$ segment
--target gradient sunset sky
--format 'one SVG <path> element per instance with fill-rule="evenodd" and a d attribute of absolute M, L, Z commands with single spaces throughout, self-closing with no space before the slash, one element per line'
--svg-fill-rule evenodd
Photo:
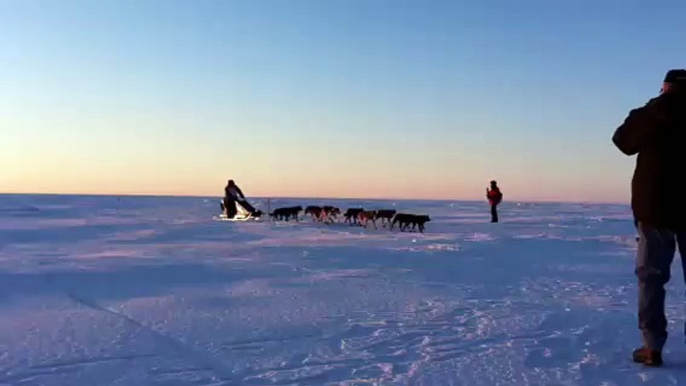
<path fill-rule="evenodd" d="M 489 180 L 498 179 L 508 200 L 627 201 L 634 159 L 622 155 L 611 143 L 611 135 L 630 110 L 658 94 L 665 71 L 686 66 L 686 1 L 591 0 L 411 1 L 387 0 L 63 1 L 0 0 L 0 193 L 65 193 L 221 195 L 227 178 L 235 178 L 248 196 L 272 196 L 482 199 Z"/>

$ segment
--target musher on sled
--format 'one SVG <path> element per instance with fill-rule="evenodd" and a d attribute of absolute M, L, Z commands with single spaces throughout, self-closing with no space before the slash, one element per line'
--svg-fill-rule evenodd
<path fill-rule="evenodd" d="M 249 217 L 260 217 L 262 213 L 261 211 L 257 210 L 251 205 L 247 201 L 241 189 L 235 184 L 234 180 L 229 180 L 225 189 L 225 195 L 220 205 L 222 210 L 228 219 L 234 219 L 238 213 L 239 206 L 247 212 Z"/>

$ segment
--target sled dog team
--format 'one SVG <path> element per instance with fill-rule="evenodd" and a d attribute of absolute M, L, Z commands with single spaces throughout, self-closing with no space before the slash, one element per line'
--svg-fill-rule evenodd
<path fill-rule="evenodd" d="M 269 214 L 271 219 L 275 221 L 279 220 L 288 221 L 292 219 L 296 221 L 300 221 L 299 213 L 304 212 L 305 216 L 309 215 L 315 221 L 330 224 L 338 221 L 342 214 L 343 222 L 353 226 L 361 226 L 366 228 L 371 224 L 378 230 L 377 220 L 382 227 L 388 227 L 392 230 L 396 225 L 402 231 L 410 230 L 413 231 L 417 230 L 421 232 L 425 231 L 425 224 L 431 220 L 429 216 L 425 215 L 417 215 L 413 214 L 399 213 L 395 210 L 365 210 L 362 208 L 351 208 L 343 213 L 339 208 L 332 206 L 308 206 L 303 210 L 302 206 L 280 207 Z"/>

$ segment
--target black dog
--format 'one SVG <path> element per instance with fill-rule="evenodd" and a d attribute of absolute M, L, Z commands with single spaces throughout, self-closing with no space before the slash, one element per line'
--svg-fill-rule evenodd
<path fill-rule="evenodd" d="M 423 233 L 425 229 L 425 223 L 431 221 L 430 217 L 426 215 L 422 215 L 404 214 L 400 213 L 395 216 L 391 224 L 390 229 L 392 229 L 397 224 L 398 224 L 400 231 L 403 232 L 411 226 L 411 230 L 413 231 L 416 229 Z"/>
<path fill-rule="evenodd" d="M 296 221 L 299 221 L 298 214 L 304 209 L 300 206 L 295 206 L 292 207 L 279 208 L 273 211 L 270 215 L 273 220 L 282 220 L 289 221 L 292 216 Z"/>
<path fill-rule="evenodd" d="M 344 222 L 345 222 L 349 223 L 352 227 L 352 225 L 359 225 L 358 217 L 360 213 L 361 213 L 365 210 L 361 208 L 349 208 L 344 214 Z"/>
<path fill-rule="evenodd" d="M 381 223 L 383 227 L 384 227 L 388 226 L 395 215 L 396 214 L 396 210 L 378 210 L 376 214 L 376 219 L 381 220 Z"/>
<path fill-rule="evenodd" d="M 392 230 L 397 224 L 402 232 L 407 226 L 409 226 L 411 219 L 413 215 L 410 214 L 398 213 L 393 218 L 389 228 L 390 229 Z"/>
<path fill-rule="evenodd" d="M 412 222 L 412 229 L 414 232 L 416 226 L 421 233 L 423 233 L 425 229 L 425 224 L 430 221 L 431 221 L 430 217 L 427 215 L 416 215 L 418 216 L 414 216 L 414 218 Z"/>

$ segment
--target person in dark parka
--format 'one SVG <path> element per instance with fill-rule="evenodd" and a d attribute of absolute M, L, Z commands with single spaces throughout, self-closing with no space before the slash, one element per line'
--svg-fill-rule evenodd
<path fill-rule="evenodd" d="M 259 216 L 260 212 L 256 210 L 253 206 L 248 203 L 242 190 L 236 185 L 234 180 L 229 180 L 224 190 L 225 194 L 222 203 L 222 209 L 228 218 L 234 218 L 237 214 L 237 209 L 236 204 L 240 205 L 247 210 L 250 214 Z"/>
<path fill-rule="evenodd" d="M 670 279 L 670 268 L 678 245 L 681 256 L 686 256 L 686 201 L 679 189 L 686 180 L 686 70 L 671 70 L 665 77 L 661 94 L 642 107 L 632 110 L 613 136 L 613 141 L 620 151 L 629 156 L 637 155 L 636 165 L 632 183 L 632 208 L 637 225 L 639 239 L 636 266 L 635 270 L 639 285 L 638 313 L 639 327 L 642 332 L 642 346 L 633 353 L 634 361 L 650 366 L 662 366 L 662 350 L 667 338 L 667 322 L 665 314 L 665 285 Z M 686 266 L 682 257 L 682 268 L 686 277 Z"/>

